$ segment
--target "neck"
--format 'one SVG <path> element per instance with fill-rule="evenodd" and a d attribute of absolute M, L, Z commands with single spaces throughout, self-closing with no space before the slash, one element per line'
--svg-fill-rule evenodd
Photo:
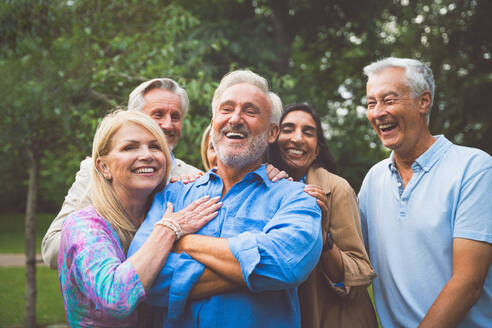
<path fill-rule="evenodd" d="M 258 169 L 261 164 L 261 159 L 251 164 L 241 168 L 233 168 L 227 166 L 219 160 L 217 164 L 217 173 L 222 180 L 224 185 L 222 193 L 223 197 L 235 184 L 239 182 L 243 179 L 245 175 Z"/>
<path fill-rule="evenodd" d="M 395 164 L 401 176 L 404 187 L 406 187 L 413 175 L 413 171 L 411 167 L 418 157 L 428 150 L 436 140 L 428 131 L 423 138 L 419 138 L 419 143 L 415 144 L 413 148 L 408 151 L 395 150 L 394 154 Z"/>
<path fill-rule="evenodd" d="M 394 154 L 395 162 L 398 169 L 410 169 L 413 164 L 416 160 L 419 157 L 432 146 L 432 145 L 436 140 L 430 133 L 429 131 L 426 131 L 423 137 L 419 137 L 419 142 L 414 145 L 411 149 L 405 150 L 395 150 Z"/>
<path fill-rule="evenodd" d="M 296 181 L 298 181 L 302 179 L 307 173 L 308 168 L 296 168 L 294 169 L 290 169 L 290 172 L 289 172 L 292 176 L 292 178 Z"/>
<path fill-rule="evenodd" d="M 149 195 L 145 193 L 126 190 L 121 190 L 115 189 L 116 194 L 122 205 L 129 217 L 133 224 L 138 228 L 143 221 L 145 217 L 147 211 Z"/>

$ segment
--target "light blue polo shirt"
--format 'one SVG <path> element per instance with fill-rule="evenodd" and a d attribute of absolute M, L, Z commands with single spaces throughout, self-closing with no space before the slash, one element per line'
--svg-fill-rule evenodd
<path fill-rule="evenodd" d="M 204 270 L 204 266 L 185 253 L 171 253 L 149 292 L 147 302 L 163 308 L 164 327 L 281 327 L 292 328 L 300 326 L 300 311 L 297 288 L 308 276 L 319 260 L 322 246 L 321 221 L 321 211 L 314 198 L 304 192 L 304 184 L 284 179 L 274 183 L 266 176 L 265 166 L 261 165 L 256 171 L 248 173 L 242 180 L 234 185 L 222 199 L 223 204 L 216 218 L 209 222 L 199 233 L 228 239 L 229 248 L 240 264 L 247 287 L 194 301 L 188 301 L 188 294 Z M 185 185 L 178 183 L 168 184 L 164 190 L 155 196 L 153 205 L 131 243 L 128 257 L 140 248 L 151 233 L 154 223 L 161 219 L 168 201 L 173 203 L 175 211 L 179 211 L 195 200 L 207 195 L 213 197 L 222 195 L 223 182 L 213 169 L 192 183 Z"/>
<path fill-rule="evenodd" d="M 454 145 L 441 134 L 432 146 L 412 164 L 413 175 L 405 189 L 398 171 L 393 164 L 393 155 L 372 167 L 364 179 L 359 195 L 362 231 L 370 259 L 378 275 L 373 283 L 376 308 L 383 327 L 417 327 L 452 274 L 452 254 L 453 238 L 462 238 L 492 243 L 492 157 L 481 150 Z M 489 270 L 480 299 L 468 313 L 460 327 L 492 327 L 492 269 Z"/>

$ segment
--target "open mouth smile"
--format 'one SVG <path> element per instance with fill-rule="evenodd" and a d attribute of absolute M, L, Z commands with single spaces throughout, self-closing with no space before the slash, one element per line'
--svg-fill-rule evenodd
<path fill-rule="evenodd" d="M 399 125 L 396 123 L 387 123 L 383 124 L 379 124 L 378 127 L 382 132 L 388 132 L 396 128 Z"/>
<path fill-rule="evenodd" d="M 244 139 L 248 136 L 244 133 L 242 132 L 238 132 L 232 131 L 230 132 L 226 132 L 225 135 L 227 138 L 232 139 Z"/>
<path fill-rule="evenodd" d="M 156 168 L 152 167 L 140 167 L 133 170 L 131 171 L 138 174 L 145 174 L 154 173 L 156 170 Z"/>

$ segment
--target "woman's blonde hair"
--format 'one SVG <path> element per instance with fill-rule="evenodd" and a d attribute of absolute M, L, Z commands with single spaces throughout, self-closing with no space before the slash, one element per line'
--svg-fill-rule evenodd
<path fill-rule="evenodd" d="M 116 231 L 119 237 L 125 252 L 126 253 L 130 243 L 137 229 L 128 215 L 127 212 L 119 200 L 115 192 L 111 181 L 106 179 L 99 170 L 97 163 L 107 155 L 112 149 L 112 140 L 115 133 L 126 123 L 132 123 L 144 128 L 152 134 L 156 139 L 166 159 L 166 169 L 164 178 L 160 184 L 156 187 L 149 199 L 149 206 L 155 192 L 162 190 L 166 183 L 170 173 L 172 159 L 163 132 L 155 122 L 149 117 L 141 112 L 120 110 L 117 110 L 105 116 L 99 125 L 96 131 L 93 142 L 92 157 L 93 164 L 89 194 L 92 204 L 101 217 L 108 221 Z"/>
<path fill-rule="evenodd" d="M 202 161 L 205 171 L 205 172 L 209 170 L 210 170 L 211 167 L 209 161 L 208 162 L 207 152 L 209 145 L 210 139 L 211 127 L 209 124 L 205 130 L 202 137 L 201 146 L 201 155 Z"/>

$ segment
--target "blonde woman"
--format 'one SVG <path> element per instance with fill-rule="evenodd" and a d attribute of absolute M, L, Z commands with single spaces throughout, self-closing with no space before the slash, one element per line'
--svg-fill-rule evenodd
<path fill-rule="evenodd" d="M 175 241 L 184 235 L 197 231 L 216 216 L 221 205 L 217 199 L 202 198 L 179 212 L 173 213 L 172 205 L 168 204 L 165 215 L 155 226 L 148 240 L 138 252 L 127 258 L 126 253 L 135 232 L 143 221 L 155 193 L 165 186 L 170 170 L 171 158 L 163 133 L 154 121 L 144 114 L 133 111 L 117 111 L 106 116 L 98 127 L 94 138 L 92 155 L 93 167 L 90 191 L 91 205 L 76 212 L 66 219 L 63 225 L 60 250 L 58 259 L 59 277 L 68 322 L 71 326 L 88 327 L 132 327 L 137 325 L 136 307 L 143 300 L 157 273 L 165 263 Z"/>

